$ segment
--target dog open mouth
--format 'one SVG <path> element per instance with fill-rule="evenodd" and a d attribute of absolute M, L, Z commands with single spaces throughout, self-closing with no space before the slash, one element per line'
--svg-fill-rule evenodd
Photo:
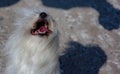
<path fill-rule="evenodd" d="M 34 24 L 32 31 L 31 29 L 31 34 L 34 35 L 47 36 L 51 33 L 53 32 L 49 29 L 50 24 L 49 23 L 46 19 L 38 19 Z"/>

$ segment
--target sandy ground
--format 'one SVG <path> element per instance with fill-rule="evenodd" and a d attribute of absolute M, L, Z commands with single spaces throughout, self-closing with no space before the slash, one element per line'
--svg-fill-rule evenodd
<path fill-rule="evenodd" d="M 27 8 L 36 7 L 41 9 L 45 9 L 47 11 L 54 17 L 58 24 L 60 33 L 60 49 L 58 50 L 66 50 L 68 51 L 64 55 L 60 57 L 60 62 L 61 74 L 120 74 L 120 0 L 0 0 L 0 52 L 0 74 L 4 74 L 2 72 L 4 69 L 4 63 L 5 65 L 4 57 L 2 57 L 2 51 L 7 40 L 10 34 L 14 29 L 14 27 L 13 23 L 15 19 L 19 17 L 20 16 L 14 12 L 17 10 L 19 10 L 23 8 Z"/>

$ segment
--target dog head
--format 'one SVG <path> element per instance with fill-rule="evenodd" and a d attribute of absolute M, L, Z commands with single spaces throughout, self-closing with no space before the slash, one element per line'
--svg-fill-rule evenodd
<path fill-rule="evenodd" d="M 33 26 L 31 30 L 31 34 L 33 35 L 44 36 L 48 36 L 53 33 L 54 29 L 53 30 L 54 25 L 53 21 L 54 22 L 46 12 L 42 12 L 40 13 L 39 14 L 39 15 L 35 22 L 34 21 Z"/>
<path fill-rule="evenodd" d="M 34 11 L 30 10 L 23 10 L 25 11 L 21 12 L 24 18 L 22 18 L 21 17 L 20 22 L 18 18 L 17 21 L 19 25 L 17 28 L 18 31 L 19 29 L 20 33 L 21 31 L 23 35 L 28 35 L 33 37 L 46 38 L 51 38 L 55 37 L 58 33 L 57 29 L 57 25 L 55 21 L 51 16 L 51 14 L 50 16 L 47 12 L 43 11 L 41 11 L 37 10 L 39 11 L 36 11 L 32 10 Z"/>

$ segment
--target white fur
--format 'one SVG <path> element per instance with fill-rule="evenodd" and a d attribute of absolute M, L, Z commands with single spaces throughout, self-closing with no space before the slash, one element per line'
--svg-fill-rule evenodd
<path fill-rule="evenodd" d="M 6 65 L 6 67 L 5 74 L 59 74 L 59 68 L 58 55 L 57 51 L 58 47 L 58 38 L 57 25 L 51 17 L 50 15 L 48 18 L 48 19 L 51 25 L 50 28 L 53 32 L 50 36 L 46 37 L 43 37 L 31 35 L 30 30 L 32 28 L 33 24 L 38 17 L 38 12 L 32 11 L 33 10 L 24 9 L 22 13 L 23 15 L 24 13 L 24 17 L 20 18 L 22 19 L 17 19 L 17 23 L 15 23 L 16 27 L 16 29 L 11 36 L 10 36 L 5 48 L 8 56 L 8 61 Z"/>

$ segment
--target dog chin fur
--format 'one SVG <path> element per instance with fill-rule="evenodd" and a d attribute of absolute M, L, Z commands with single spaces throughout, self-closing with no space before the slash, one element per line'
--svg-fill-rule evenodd
<path fill-rule="evenodd" d="M 24 12 L 24 17 L 22 17 L 20 21 L 20 19 L 17 19 L 17 23 L 15 23 L 16 27 L 16 29 L 13 33 L 9 38 L 5 48 L 6 49 L 5 53 L 6 52 L 8 59 L 6 66 L 5 74 L 59 74 L 59 66 L 58 57 L 59 57 L 57 52 L 58 48 L 58 36 L 57 25 L 50 15 L 49 15 L 48 19 L 51 25 L 51 27 L 50 27 L 53 32 L 47 37 L 43 37 L 31 35 L 30 30 L 38 16 L 38 12 L 36 12 L 32 10 L 25 9 Z"/>

